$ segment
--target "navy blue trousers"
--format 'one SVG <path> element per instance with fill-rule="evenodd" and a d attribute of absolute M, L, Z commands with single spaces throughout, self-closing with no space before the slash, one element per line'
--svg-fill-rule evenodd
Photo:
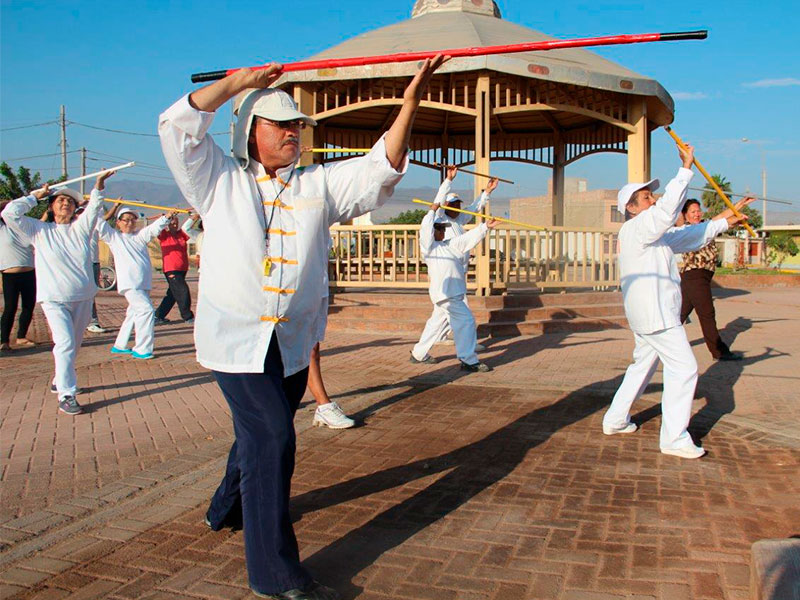
<path fill-rule="evenodd" d="M 242 520 L 246 558 L 250 587 L 261 594 L 273 594 L 296 588 L 304 588 L 313 580 L 300 563 L 298 548 L 289 512 L 290 485 L 295 463 L 296 442 L 293 418 L 306 388 L 308 368 L 287 378 L 283 376 L 283 366 L 277 339 L 273 334 L 262 373 L 228 373 L 213 371 L 214 376 L 230 407 L 236 439 L 230 452 L 224 477 L 212 499 L 207 515 L 213 529 L 218 530 L 227 525 L 235 526 Z"/>

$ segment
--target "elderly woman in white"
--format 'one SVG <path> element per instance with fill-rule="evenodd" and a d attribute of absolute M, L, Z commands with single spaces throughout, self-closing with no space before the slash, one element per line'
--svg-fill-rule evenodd
<path fill-rule="evenodd" d="M 667 185 L 663 196 L 657 199 L 653 193 L 660 186 L 657 179 L 642 183 L 629 183 L 618 192 L 618 210 L 627 217 L 619 233 L 619 266 L 625 313 L 634 336 L 633 360 L 603 419 L 603 432 L 607 435 L 633 433 L 638 427 L 628 419 L 631 404 L 641 395 L 660 361 L 664 364 L 660 448 L 663 453 L 690 459 L 699 458 L 705 453 L 703 448 L 695 445 L 687 430 L 698 373 L 697 364 L 680 319 L 681 297 L 680 281 L 675 254 L 699 249 L 715 237 L 744 219 L 735 217 L 676 228 L 675 224 L 683 206 L 686 193 L 691 180 L 694 150 L 690 145 L 686 151 L 680 150 L 682 165 L 677 174 Z"/>
<path fill-rule="evenodd" d="M 174 212 L 169 216 L 162 215 L 157 221 L 137 232 L 135 231 L 138 218 L 133 210 L 124 208 L 117 215 L 117 231 L 103 221 L 99 221 L 97 227 L 100 238 L 108 244 L 114 257 L 118 292 L 128 300 L 128 309 L 111 352 L 115 354 L 128 354 L 137 359 L 153 359 L 154 333 L 154 310 L 148 293 L 152 287 L 152 266 L 147 246 L 150 241 L 166 228 Z M 127 347 L 130 336 L 135 329 L 135 342 L 132 350 Z"/>
<path fill-rule="evenodd" d="M 58 395 L 60 411 L 73 416 L 83 411 L 76 398 L 78 390 L 75 360 L 83 338 L 83 333 L 91 318 L 92 301 L 98 289 L 93 277 L 90 249 L 90 239 L 103 203 L 104 182 L 112 173 L 107 173 L 98 177 L 86 210 L 75 219 L 75 211 L 83 199 L 78 192 L 64 187 L 50 194 L 49 185 L 25 197 L 14 200 L 3 210 L 2 217 L 11 228 L 31 239 L 35 248 L 35 264 L 37 291 L 37 301 L 41 303 L 54 341 L 55 377 L 52 385 Z M 43 222 L 25 215 L 39 200 L 48 196 L 53 222 Z"/>

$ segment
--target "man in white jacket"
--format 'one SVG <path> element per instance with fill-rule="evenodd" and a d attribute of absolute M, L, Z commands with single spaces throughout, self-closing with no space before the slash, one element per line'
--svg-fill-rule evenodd
<path fill-rule="evenodd" d="M 230 407 L 236 439 L 230 453 L 226 473 L 211 502 L 205 522 L 215 530 L 242 520 L 250 588 L 258 595 L 281 599 L 324 600 L 340 597 L 335 591 L 314 581 L 301 564 L 289 512 L 290 482 L 294 467 L 295 443 L 293 416 L 305 390 L 310 353 L 317 340 L 317 318 L 325 299 L 328 229 L 334 222 L 348 220 L 383 205 L 408 167 L 407 149 L 414 117 L 430 78 L 446 58 L 439 56 L 424 63 L 404 92 L 403 103 L 393 124 L 366 156 L 324 165 L 298 167 L 300 129 L 317 123 L 299 111 L 289 94 L 268 87 L 280 77 L 281 65 L 275 64 L 260 70 L 242 69 L 182 98 L 160 116 L 159 129 L 164 156 L 183 194 L 204 221 L 204 235 L 195 334 L 198 362 L 211 369 Z M 234 134 L 234 158 L 220 149 L 207 132 L 217 109 L 242 92 Z"/>
<path fill-rule="evenodd" d="M 445 230 L 452 225 L 443 218 L 435 218 L 440 204 L 434 203 L 422 222 L 420 232 L 420 252 L 428 268 L 429 294 L 434 306 L 432 314 L 426 324 L 420 339 L 411 352 L 411 363 L 433 363 L 437 362 L 427 353 L 438 338 L 446 324 L 453 330 L 456 353 L 461 363 L 462 370 L 473 372 L 485 372 L 491 370 L 490 366 L 479 362 L 475 348 L 477 341 L 475 320 L 466 303 L 465 257 L 486 235 L 498 223 L 494 219 L 478 225 L 466 233 L 446 240 Z"/>
<path fill-rule="evenodd" d="M 686 193 L 692 177 L 693 149 L 690 145 L 687 151 L 680 150 L 682 165 L 675 178 L 667 184 L 664 195 L 658 199 L 652 193 L 660 187 L 657 179 L 642 183 L 629 183 L 619 191 L 617 209 L 627 217 L 619 233 L 619 265 L 625 313 L 633 332 L 635 344 L 633 360 L 603 419 L 603 432 L 607 435 L 635 432 L 637 426 L 628 420 L 631 404 L 642 394 L 660 360 L 664 363 L 660 452 L 685 458 L 699 458 L 705 453 L 704 449 L 695 445 L 687 430 L 697 379 L 697 364 L 680 319 L 681 295 L 679 274 L 674 254 L 700 249 L 716 236 L 745 219 L 734 216 L 679 228 L 673 227 L 683 206 Z"/>
<path fill-rule="evenodd" d="M 126 315 L 114 344 L 111 349 L 112 354 L 127 354 L 138 359 L 153 359 L 155 313 L 149 295 L 152 285 L 152 266 L 148 250 L 148 243 L 167 227 L 174 213 L 169 216 L 162 215 L 158 220 L 136 233 L 135 229 L 138 218 L 133 210 L 124 207 L 117 215 L 118 230 L 111 227 L 104 221 L 98 221 L 97 228 L 100 237 L 110 248 L 113 255 L 117 278 L 118 293 L 124 296 L 128 302 Z M 127 347 L 130 336 L 135 329 L 135 342 L 132 350 Z"/>

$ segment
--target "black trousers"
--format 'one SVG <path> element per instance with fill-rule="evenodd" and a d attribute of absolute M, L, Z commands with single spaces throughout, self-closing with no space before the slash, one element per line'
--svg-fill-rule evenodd
<path fill-rule="evenodd" d="M 714 358 L 718 358 L 722 355 L 730 352 L 729 348 L 721 339 L 715 320 L 715 311 L 710 285 L 714 272 L 706 269 L 691 269 L 681 274 L 681 290 L 682 294 L 681 323 L 685 322 L 691 312 L 695 310 L 699 320 L 706 345 Z"/>
<path fill-rule="evenodd" d="M 155 312 L 156 319 L 164 319 L 168 314 L 177 302 L 182 320 L 187 320 L 194 317 L 191 307 L 191 294 L 185 279 L 187 271 L 171 271 L 164 273 L 168 284 L 168 291 Z"/>
<path fill-rule="evenodd" d="M 2 273 L 4 307 L 0 324 L 0 343 L 9 343 L 12 328 L 20 297 L 22 301 L 22 306 L 19 317 L 17 338 L 22 338 L 26 337 L 33 314 L 36 296 L 36 287 L 35 270 L 18 273 Z"/>
<path fill-rule="evenodd" d="M 298 548 L 289 512 L 290 485 L 295 463 L 296 441 L 293 418 L 306 389 L 308 369 L 287 377 L 283 376 L 283 366 L 277 339 L 273 334 L 262 373 L 228 373 L 212 371 L 230 407 L 236 440 L 231 448 L 225 474 L 211 501 L 207 514 L 212 529 L 219 530 L 227 525 L 243 527 L 249 586 L 260 594 L 274 594 L 296 588 L 303 588 L 311 582 L 311 577 L 300 563 Z"/>

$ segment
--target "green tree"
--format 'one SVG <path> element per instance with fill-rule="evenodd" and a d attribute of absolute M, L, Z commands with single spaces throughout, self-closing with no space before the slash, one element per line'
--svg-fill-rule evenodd
<path fill-rule="evenodd" d="M 766 241 L 767 247 L 769 248 L 768 255 L 768 262 L 776 264 L 775 268 L 779 270 L 786 259 L 790 256 L 796 256 L 800 250 L 789 232 L 776 232 L 770 234 Z"/>
<path fill-rule="evenodd" d="M 428 211 L 423 209 L 416 209 L 403 212 L 392 218 L 387 221 L 388 224 L 420 224 Z"/>
<path fill-rule="evenodd" d="M 701 197 L 703 204 L 706 209 L 703 216 L 708 219 L 711 218 L 724 211 L 727 207 L 719 195 L 713 188 L 710 183 L 706 183 Z M 741 212 L 748 216 L 748 223 L 752 228 L 757 229 L 762 226 L 762 217 L 760 213 L 749 206 L 742 208 Z M 717 184 L 730 199 L 731 189 L 731 184 L 725 177 L 719 174 L 711 176 Z"/>
<path fill-rule="evenodd" d="M 11 200 L 28 195 L 32 191 L 42 187 L 41 175 L 37 172 L 33 173 L 27 168 L 21 165 L 15 173 L 5 161 L 0 164 L 0 200 Z M 30 210 L 28 215 L 35 218 L 39 218 L 47 208 L 47 200 L 43 199 L 38 202 L 37 206 Z M 48 180 L 47 183 L 52 184 L 65 179 L 62 177 L 55 180 Z"/>

